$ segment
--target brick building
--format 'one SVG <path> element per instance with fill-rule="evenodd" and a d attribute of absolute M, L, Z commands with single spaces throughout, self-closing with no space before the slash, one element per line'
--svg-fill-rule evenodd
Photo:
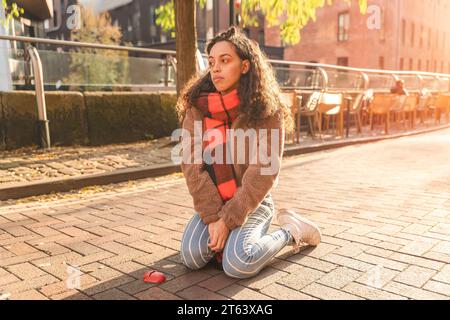
<path fill-rule="evenodd" d="M 334 1 L 333 6 L 326 6 L 317 11 L 317 18 L 315 22 L 311 22 L 301 31 L 302 41 L 297 45 L 286 47 L 284 56 L 285 60 L 308 61 L 357 67 L 402 70 L 413 70 L 450 73 L 450 26 L 447 20 L 450 15 L 450 1 L 446 0 L 368 0 L 369 10 L 364 16 L 360 13 L 357 0 L 353 0 L 351 6 L 343 1 Z M 282 45 L 277 28 L 265 29 L 266 45 Z"/>

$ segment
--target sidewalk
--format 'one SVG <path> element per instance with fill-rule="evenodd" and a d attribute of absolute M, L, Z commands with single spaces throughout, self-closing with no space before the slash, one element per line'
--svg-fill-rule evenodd
<path fill-rule="evenodd" d="M 151 141 L 129 144 L 94 147 L 56 147 L 48 152 L 34 148 L 28 148 L 12 151 L 3 151 L 0 155 L 0 200 L 19 198 L 55 192 L 62 192 L 94 185 L 101 185 L 163 175 L 178 172 L 180 167 L 172 163 L 170 153 L 173 146 L 169 137 Z M 396 137 L 448 127 L 448 125 L 434 126 L 428 126 L 420 125 L 413 131 L 396 130 L 394 125 L 389 135 L 384 135 L 381 126 L 371 133 L 366 127 L 361 135 L 357 134 L 354 128 L 350 131 L 349 138 L 343 139 L 334 137 L 330 134 L 325 134 L 322 142 L 317 136 L 314 140 L 311 136 L 302 135 L 300 144 L 296 145 L 287 143 L 285 147 L 285 155 L 291 155 L 300 154 L 357 143 L 364 143 L 380 139 Z"/>
<path fill-rule="evenodd" d="M 62 194 L 56 199 L 38 199 L 32 202 L 0 207 L 0 299 L 307 299 L 450 299 L 450 150 L 449 146 L 450 128 L 425 134 L 291 157 L 284 159 L 278 188 L 272 192 L 276 208 L 291 207 L 319 224 L 323 234 L 323 242 L 316 248 L 303 247 L 300 253 L 294 254 L 289 247 L 282 250 L 270 265 L 254 278 L 243 280 L 228 278 L 212 264 L 195 273 L 185 268 L 179 258 L 180 241 L 184 227 L 192 215 L 192 202 L 182 176 L 137 180 L 131 186 L 123 185 L 80 197 Z M 156 269 L 167 274 L 167 281 L 160 285 L 143 283 L 143 274 L 150 269 Z M 279 228 L 274 218 L 271 230 Z"/>

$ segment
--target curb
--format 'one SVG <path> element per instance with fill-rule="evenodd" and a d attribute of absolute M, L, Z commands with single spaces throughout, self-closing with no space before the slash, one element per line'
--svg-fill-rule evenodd
<path fill-rule="evenodd" d="M 90 186 L 99 185 L 104 185 L 129 181 L 129 180 L 135 180 L 166 175 L 182 171 L 179 165 L 165 164 L 144 167 L 121 169 L 109 172 L 98 174 L 59 179 L 50 179 L 43 182 L 22 183 L 0 188 L 0 201 L 5 200 L 16 199 L 47 194 L 58 192 L 67 192 L 75 189 L 79 189 Z"/>
<path fill-rule="evenodd" d="M 361 144 L 376 142 L 386 140 L 395 139 L 417 135 L 429 133 L 450 128 L 450 124 L 446 124 L 438 127 L 435 127 L 418 131 L 407 132 L 389 135 L 372 137 L 360 138 L 354 139 L 350 141 L 345 141 L 325 143 L 320 143 L 306 147 L 289 147 L 285 148 L 283 155 L 286 156 L 290 156 L 311 153 L 354 145 Z"/>
<path fill-rule="evenodd" d="M 181 165 L 169 164 L 162 164 L 143 167 L 122 169 L 99 174 L 73 177 L 74 178 L 53 179 L 42 182 L 38 182 L 15 184 L 0 188 L 0 201 L 16 199 L 53 193 L 58 192 L 65 192 L 90 186 L 111 184 L 166 175 L 181 172 Z M 286 147 L 283 154 L 285 156 L 291 156 L 311 153 L 354 145 L 376 142 L 390 139 L 394 139 L 433 132 L 445 129 L 450 128 L 450 124 L 423 130 L 378 137 L 368 138 L 360 138 L 349 141 L 324 143 L 320 143 L 306 147 L 297 146 L 291 147 Z"/>

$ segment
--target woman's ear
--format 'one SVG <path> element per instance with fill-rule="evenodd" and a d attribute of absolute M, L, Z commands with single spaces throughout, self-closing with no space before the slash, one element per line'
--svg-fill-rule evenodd
<path fill-rule="evenodd" d="M 242 74 L 246 74 L 249 70 L 250 68 L 250 64 L 249 60 L 245 59 L 247 60 L 243 60 L 242 63 Z"/>

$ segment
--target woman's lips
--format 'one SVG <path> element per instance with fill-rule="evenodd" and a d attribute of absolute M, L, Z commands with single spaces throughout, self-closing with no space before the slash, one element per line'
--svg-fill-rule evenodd
<path fill-rule="evenodd" d="M 215 77 L 217 78 L 213 78 L 213 80 L 215 83 L 219 82 L 225 78 L 221 77 Z"/>

